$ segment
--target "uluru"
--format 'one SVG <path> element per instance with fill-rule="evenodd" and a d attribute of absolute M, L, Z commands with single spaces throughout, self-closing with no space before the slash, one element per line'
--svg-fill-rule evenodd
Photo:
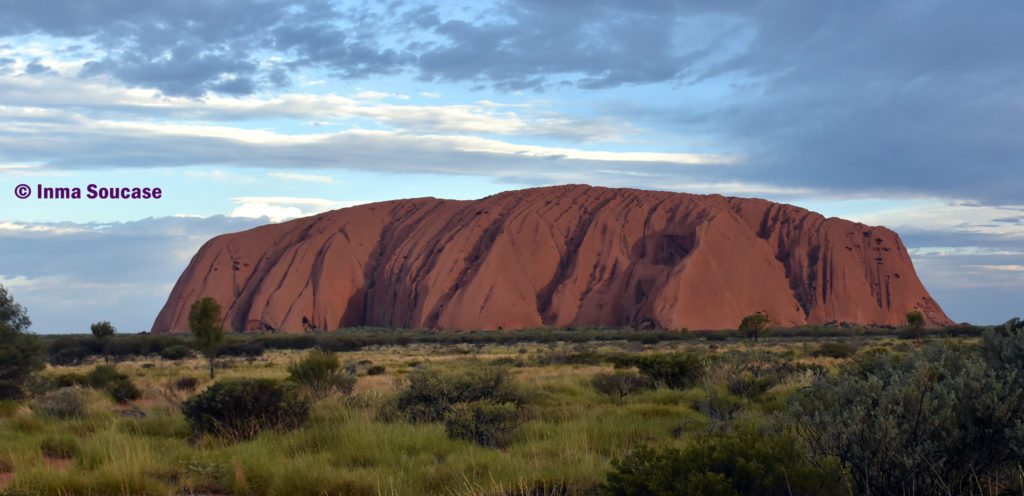
<path fill-rule="evenodd" d="M 918 278 L 909 255 L 895 231 L 825 216 L 798 207 L 761 200 L 720 196 L 569 185 L 511 191 L 471 201 L 418 198 L 361 205 L 215 237 L 200 249 L 177 282 L 153 326 L 153 332 L 187 332 L 189 307 L 199 298 L 210 296 L 222 305 L 225 328 L 237 331 L 266 330 L 297 332 L 359 326 L 492 330 L 542 327 L 601 326 L 705 330 L 734 328 L 744 316 L 761 311 L 776 325 L 787 326 L 844 322 L 867 325 L 901 325 L 910 309 L 921 310 L 930 326 L 952 323 Z"/>

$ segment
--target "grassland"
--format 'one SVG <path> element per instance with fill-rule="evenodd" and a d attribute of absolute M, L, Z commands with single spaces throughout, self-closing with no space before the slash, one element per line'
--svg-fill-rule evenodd
<path fill-rule="evenodd" d="M 731 337 L 644 341 L 631 339 L 496 343 L 449 343 L 369 344 L 339 354 L 360 376 L 353 392 L 315 403 L 308 427 L 289 432 L 265 432 L 251 441 L 229 442 L 210 437 L 193 437 L 179 407 L 188 394 L 171 386 L 182 377 L 195 377 L 201 390 L 210 383 L 205 361 L 200 356 L 172 361 L 153 355 L 120 360 L 116 366 L 142 389 L 142 397 L 128 405 L 116 405 L 104 392 L 87 389 L 87 411 L 83 416 L 61 420 L 38 415 L 31 400 L 0 402 L 0 493 L 53 495 L 224 494 L 310 495 L 331 494 L 539 494 L 595 494 L 614 463 L 638 446 L 685 449 L 697 435 L 723 423 L 767 424 L 787 415 L 787 398 L 822 373 L 830 373 L 859 356 L 881 350 L 896 355 L 912 352 L 921 342 L 868 333 L 829 338 L 787 335 L 752 342 Z M 489 448 L 447 437 L 442 424 L 385 419 L 381 415 L 414 370 L 433 367 L 456 372 L 491 365 L 506 367 L 525 397 L 524 420 L 506 449 Z M 612 371 L 615 357 L 692 352 L 708 359 L 709 367 L 701 382 L 685 389 L 654 388 L 620 398 L 598 393 L 590 383 L 595 374 Z M 218 378 L 286 378 L 288 365 L 302 357 L 302 350 L 268 350 L 256 356 L 219 358 Z M 739 366 L 764 357 L 797 367 L 765 391 L 746 396 L 729 390 Z M 104 359 L 95 356 L 75 365 L 47 366 L 39 381 L 73 372 L 85 374 Z M 958 345 L 971 345 L 976 336 L 930 338 Z M 707 406 L 710 397 L 729 399 L 729 412 Z M 366 374 L 371 366 L 383 366 L 383 373 Z M 67 447 L 55 457 L 53 445 Z"/>

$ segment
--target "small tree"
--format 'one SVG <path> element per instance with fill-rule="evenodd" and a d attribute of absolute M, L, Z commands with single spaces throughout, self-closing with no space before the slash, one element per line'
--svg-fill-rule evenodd
<path fill-rule="evenodd" d="M 308 353 L 301 361 L 291 364 L 288 368 L 289 380 L 304 387 L 314 401 L 320 401 L 335 393 L 347 394 L 351 392 L 357 381 L 356 376 L 343 369 L 336 354 L 317 350 Z"/>
<path fill-rule="evenodd" d="M 914 332 L 919 342 L 922 338 L 922 332 L 925 322 L 924 314 L 919 310 L 915 309 L 910 311 L 906 314 L 906 321 L 908 328 L 914 331 Z"/>
<path fill-rule="evenodd" d="M 116 328 L 108 321 L 101 321 L 91 325 L 91 331 L 93 335 L 100 343 L 100 348 L 104 355 L 104 361 L 109 364 L 109 356 L 107 353 L 107 342 L 116 332 Z"/>
<path fill-rule="evenodd" d="M 5 287 L 0 284 L 0 399 L 21 397 L 22 386 L 31 373 L 42 368 L 43 364 L 40 344 L 37 337 L 26 332 L 31 322 L 24 307 L 16 303 Z"/>
<path fill-rule="evenodd" d="M 193 337 L 195 346 L 208 360 L 211 380 L 215 375 L 215 360 L 218 350 L 224 339 L 224 330 L 221 324 L 221 307 L 213 298 L 205 297 L 194 303 L 191 307 L 189 315 L 189 324 Z"/>
<path fill-rule="evenodd" d="M 24 332 L 30 327 L 31 321 L 25 308 L 21 305 L 15 302 L 13 298 L 4 286 L 0 284 L 0 324 L 5 325 L 11 329 L 18 332 Z"/>
<path fill-rule="evenodd" d="M 770 322 L 768 316 L 763 313 L 759 312 L 744 317 L 741 322 L 738 329 L 743 336 L 752 339 L 756 342 L 767 327 Z"/>

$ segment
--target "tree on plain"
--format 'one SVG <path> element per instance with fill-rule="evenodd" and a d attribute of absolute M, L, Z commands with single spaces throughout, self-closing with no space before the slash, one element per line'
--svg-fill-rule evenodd
<path fill-rule="evenodd" d="M 189 324 L 195 346 L 208 360 L 211 380 L 215 375 L 215 359 L 220 346 L 224 342 L 225 333 L 221 323 L 221 307 L 213 298 L 205 297 L 194 303 L 191 307 L 189 315 Z"/>
<path fill-rule="evenodd" d="M 108 321 L 103 321 L 92 324 L 90 328 L 93 336 L 100 342 L 100 349 L 104 356 L 105 363 L 109 363 L 108 344 L 109 340 L 116 332 L 116 328 Z"/>
<path fill-rule="evenodd" d="M 757 342 L 759 338 L 765 331 L 770 321 L 766 314 L 759 312 L 744 317 L 741 322 L 738 329 L 744 337 L 752 339 Z"/>
<path fill-rule="evenodd" d="M 31 373 L 43 367 L 42 348 L 36 336 L 26 332 L 31 323 L 25 308 L 16 302 L 5 287 L 0 284 L 0 399 L 15 398 L 22 396 L 24 383 Z"/>
<path fill-rule="evenodd" d="M 910 311 L 906 314 L 906 322 L 909 329 L 913 330 L 918 341 L 922 341 L 922 332 L 925 325 L 925 318 L 923 313 L 919 310 L 915 309 Z"/>

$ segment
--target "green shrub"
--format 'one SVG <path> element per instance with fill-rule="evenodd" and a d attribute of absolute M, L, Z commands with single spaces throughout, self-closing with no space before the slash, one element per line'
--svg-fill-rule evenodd
<path fill-rule="evenodd" d="M 180 360 L 188 358 L 192 356 L 193 352 L 189 347 L 182 345 L 176 345 L 163 349 L 160 353 L 161 358 L 169 360 Z"/>
<path fill-rule="evenodd" d="M 648 355 L 629 358 L 625 363 L 636 367 L 643 374 L 659 385 L 673 389 L 686 389 L 694 386 L 702 380 L 706 372 L 706 364 L 704 359 L 697 354 L 687 353 L 683 354 L 659 355 Z"/>
<path fill-rule="evenodd" d="M 336 353 L 315 350 L 310 352 L 301 360 L 288 366 L 289 380 L 302 386 L 315 401 L 323 400 L 334 393 L 350 394 L 357 381 L 357 376 L 342 369 Z"/>
<path fill-rule="evenodd" d="M 48 392 L 35 400 L 32 404 L 33 411 L 45 416 L 62 419 L 76 418 L 85 416 L 86 410 L 86 401 L 84 393 L 80 388 L 74 387 L 63 388 Z"/>
<path fill-rule="evenodd" d="M 39 339 L 34 335 L 26 332 L 31 322 L 24 307 L 14 301 L 4 286 L 0 285 L 0 365 L 0 399 L 14 399 L 22 397 L 24 384 L 32 373 L 42 368 L 43 364 L 42 348 Z"/>
<path fill-rule="evenodd" d="M 396 408 L 412 422 L 434 422 L 441 421 L 454 404 L 485 400 L 489 400 L 495 403 L 510 403 L 518 405 L 522 403 L 521 395 L 510 379 L 507 369 L 487 367 L 477 367 L 461 373 L 443 372 L 434 369 L 416 370 L 409 375 L 409 385 L 397 395 Z"/>
<path fill-rule="evenodd" d="M 693 408 L 719 424 L 731 422 L 742 409 L 743 404 L 741 400 L 728 394 L 710 388 L 706 393 L 705 397 L 698 399 L 693 402 Z"/>
<path fill-rule="evenodd" d="M 107 384 L 105 390 L 117 404 L 124 404 L 139 399 L 142 395 L 142 391 L 128 378 L 123 378 Z"/>
<path fill-rule="evenodd" d="M 178 391 L 194 391 L 198 385 L 198 379 L 194 377 L 182 377 L 173 382 L 173 388 Z"/>
<path fill-rule="evenodd" d="M 309 400 L 293 385 L 270 379 L 238 379 L 218 382 L 201 393 L 186 400 L 182 406 L 182 411 L 191 428 L 194 435 L 209 434 L 231 440 L 243 440 L 252 438 L 264 430 L 289 430 L 301 427 L 307 423 L 311 406 Z"/>
<path fill-rule="evenodd" d="M 651 388 L 651 381 L 645 377 L 637 374 L 623 371 L 617 371 L 610 373 L 599 373 L 594 375 L 591 380 L 591 384 L 597 392 L 611 397 L 622 398 L 640 391 Z"/>
<path fill-rule="evenodd" d="M 367 375 L 371 376 L 384 374 L 386 371 L 386 367 L 382 365 L 373 365 L 368 368 L 366 372 Z"/>
<path fill-rule="evenodd" d="M 65 365 L 78 365 L 94 354 L 92 349 L 82 346 L 77 346 L 60 348 L 56 350 L 52 349 L 53 345 L 51 345 L 51 349 L 48 360 L 50 364 L 58 366 Z M 55 340 L 55 344 L 60 342 Z"/>
<path fill-rule="evenodd" d="M 89 386 L 95 389 L 104 389 L 116 382 L 127 379 L 127 376 L 117 371 L 113 366 L 105 365 L 98 365 L 86 375 L 86 381 Z"/>
<path fill-rule="evenodd" d="M 603 494 L 616 496 L 681 495 L 743 495 L 747 494 L 770 495 L 817 495 L 842 494 L 839 471 L 825 465 L 823 469 L 809 464 L 798 440 L 784 433 L 764 432 L 749 426 L 738 426 L 735 430 L 701 436 L 683 450 L 671 449 L 656 451 L 647 447 L 640 447 L 620 460 L 616 460 L 601 489 Z"/>
<path fill-rule="evenodd" d="M 988 333 L 977 350 L 932 344 L 901 358 L 885 353 L 872 353 L 870 357 L 861 356 L 836 376 L 823 376 L 793 397 L 794 424 L 818 457 L 834 456 L 849 471 L 853 492 L 860 494 L 966 494 L 976 491 L 979 480 L 999 493 L 1017 485 L 1019 465 L 1024 458 L 1024 376 L 1019 372 L 1024 364 L 1024 333 L 993 334 Z"/>
<path fill-rule="evenodd" d="M 766 330 L 770 320 L 766 314 L 758 312 L 744 317 L 738 327 L 738 330 L 742 336 L 753 339 L 756 342 Z"/>
<path fill-rule="evenodd" d="M 497 403 L 487 400 L 464 403 L 455 403 L 445 415 L 444 422 L 447 435 L 452 439 L 472 441 L 482 446 L 502 448 L 509 446 L 513 434 L 520 424 L 520 416 L 517 406 L 512 403 Z"/>
<path fill-rule="evenodd" d="M 79 445 L 76 439 L 71 436 L 51 436 L 42 440 L 40 444 L 40 449 L 43 455 L 50 458 L 59 459 L 71 459 L 78 455 L 80 451 Z"/>
<path fill-rule="evenodd" d="M 828 342 L 826 343 L 822 343 L 814 353 L 815 356 L 821 356 L 841 359 L 850 357 L 856 354 L 857 349 L 853 345 L 842 342 Z"/>
<path fill-rule="evenodd" d="M 779 375 L 771 374 L 759 376 L 749 372 L 744 372 L 729 378 L 727 386 L 729 392 L 735 395 L 750 398 L 755 398 L 763 394 L 776 385 L 780 383 Z"/>
<path fill-rule="evenodd" d="M 53 377 L 51 384 L 55 388 L 60 388 L 80 386 L 84 386 L 88 385 L 88 380 L 84 375 L 76 373 L 64 373 Z"/>

